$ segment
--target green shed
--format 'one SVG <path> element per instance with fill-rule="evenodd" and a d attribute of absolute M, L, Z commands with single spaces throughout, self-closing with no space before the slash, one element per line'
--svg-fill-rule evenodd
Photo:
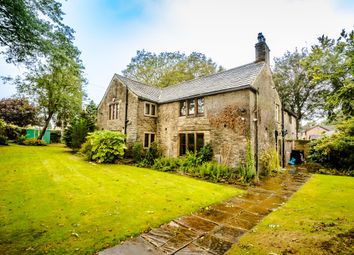
<path fill-rule="evenodd" d="M 28 139 L 33 138 L 37 138 L 40 132 L 40 130 L 38 129 L 26 129 L 26 138 Z M 48 128 L 45 132 L 45 133 L 42 139 L 44 141 L 48 144 L 50 144 L 50 131 Z"/>

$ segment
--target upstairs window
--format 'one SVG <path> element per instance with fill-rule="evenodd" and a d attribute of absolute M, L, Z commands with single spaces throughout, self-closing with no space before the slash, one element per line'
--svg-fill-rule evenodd
<path fill-rule="evenodd" d="M 180 101 L 180 116 L 185 116 L 186 114 L 187 109 L 187 105 L 186 101 L 182 101 L 181 103 Z"/>
<path fill-rule="evenodd" d="M 111 120 L 118 119 L 119 115 L 119 103 L 113 103 L 109 105 L 109 120 Z"/>
<path fill-rule="evenodd" d="M 144 106 L 144 115 L 147 116 L 156 117 L 157 113 L 157 108 L 156 104 L 152 103 L 150 103 L 146 102 Z"/>
<path fill-rule="evenodd" d="M 199 116 L 204 114 L 204 98 L 192 98 L 194 99 L 190 99 L 183 101 L 180 102 L 180 116 Z"/>
<path fill-rule="evenodd" d="M 146 148 L 150 147 L 150 146 L 155 140 L 155 133 L 144 133 L 144 148 Z"/>

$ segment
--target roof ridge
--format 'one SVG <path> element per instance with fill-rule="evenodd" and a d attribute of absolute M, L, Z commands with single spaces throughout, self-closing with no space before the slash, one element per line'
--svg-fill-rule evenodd
<path fill-rule="evenodd" d="M 204 76 L 197 77 L 193 79 L 184 81 L 162 88 L 162 90 L 178 86 L 179 85 L 180 85 L 191 82 L 202 79 L 221 74 L 227 72 L 244 67 L 248 65 L 260 63 L 262 62 L 264 65 L 264 61 L 259 61 L 261 62 L 253 62 L 239 66 L 229 69 L 218 72 Z"/>

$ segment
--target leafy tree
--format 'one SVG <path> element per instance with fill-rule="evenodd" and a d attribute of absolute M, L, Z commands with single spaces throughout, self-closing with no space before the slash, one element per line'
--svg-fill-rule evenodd
<path fill-rule="evenodd" d="M 221 66 L 217 66 L 212 60 L 201 53 L 194 52 L 187 56 L 183 53 L 178 52 L 164 52 L 157 54 L 143 50 L 137 51 L 137 55 L 131 59 L 131 62 L 123 72 L 122 72 L 125 76 L 141 82 L 147 84 L 159 87 L 164 87 L 203 76 L 211 74 L 224 70 Z"/>
<path fill-rule="evenodd" d="M 0 45 L 3 49 L 0 53 L 5 55 L 7 63 L 24 63 L 29 64 L 34 62 L 39 57 L 47 56 L 56 46 L 57 34 L 62 33 L 70 40 L 72 40 L 74 31 L 69 27 L 62 23 L 62 19 L 63 13 L 61 9 L 61 3 L 54 0 L 1 0 L 0 9 Z"/>
<path fill-rule="evenodd" d="M 325 106 L 330 119 L 334 119 L 336 116 L 341 115 L 346 119 L 354 116 L 354 66 L 353 62 L 354 52 L 354 30 L 349 33 L 343 30 L 338 39 L 331 39 L 323 35 L 318 38 L 319 44 L 312 46 L 311 52 L 306 59 L 305 64 L 311 79 L 311 83 L 318 84 L 321 88 L 323 96 L 326 102 Z"/>
<path fill-rule="evenodd" d="M 20 94 L 28 96 L 34 101 L 44 115 L 45 123 L 38 138 L 41 139 L 53 116 L 67 110 L 71 112 L 79 112 L 81 109 L 83 94 L 83 84 L 85 81 L 82 75 L 83 67 L 79 58 L 79 52 L 63 34 L 57 34 L 60 38 L 60 43 L 50 57 L 48 62 L 43 64 L 39 64 L 38 67 L 32 69 L 23 79 L 19 78 L 16 79 L 17 89 Z"/>
<path fill-rule="evenodd" d="M 7 123 L 11 123 L 23 127 L 32 124 L 32 125 L 37 124 L 38 119 L 37 118 L 37 110 L 34 106 L 29 103 L 27 99 L 21 98 L 9 98 L 5 99 L 0 99 L 0 119 L 4 119 Z"/>
<path fill-rule="evenodd" d="M 351 171 L 354 175 L 354 117 L 353 117 L 337 125 L 338 132 L 333 134 L 332 136 L 324 137 L 314 140 L 310 145 L 309 155 L 309 159 L 314 162 L 322 164 L 325 166 L 335 168 L 344 172 Z"/>
<path fill-rule="evenodd" d="M 306 66 L 304 66 L 303 61 L 308 55 L 308 50 L 304 48 L 300 51 L 296 50 L 292 53 L 288 51 L 282 57 L 274 59 L 275 63 L 273 77 L 275 84 L 285 108 L 289 109 L 297 115 L 296 128 L 296 133 L 298 134 L 301 120 L 308 119 L 312 119 L 319 111 L 319 106 L 323 103 L 321 95 L 321 91 L 316 83 L 311 83 L 308 75 Z"/>

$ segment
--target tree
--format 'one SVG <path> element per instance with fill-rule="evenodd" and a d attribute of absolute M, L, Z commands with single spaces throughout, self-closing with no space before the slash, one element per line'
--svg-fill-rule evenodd
<path fill-rule="evenodd" d="M 308 71 L 309 76 L 311 79 L 311 83 L 321 86 L 322 94 L 325 100 L 325 109 L 327 110 L 328 116 L 332 120 L 339 115 L 341 115 L 346 119 L 351 118 L 354 114 L 354 65 L 353 61 L 354 53 L 354 30 L 349 33 L 343 30 L 338 39 L 331 39 L 323 35 L 318 38 L 319 44 L 312 46 L 311 52 L 304 62 Z"/>
<path fill-rule="evenodd" d="M 72 112 L 80 112 L 83 95 L 83 84 L 85 81 L 82 74 L 83 67 L 79 58 L 79 52 L 71 43 L 64 34 L 58 33 L 58 37 L 61 43 L 56 46 L 56 50 L 52 52 L 49 61 L 44 64 L 39 64 L 38 67 L 34 68 L 22 78 L 18 77 L 15 82 L 17 85 L 17 89 L 20 94 L 28 96 L 33 100 L 40 109 L 45 118 L 45 123 L 39 136 L 38 139 L 41 139 L 50 121 L 55 114 L 61 113 L 65 110 L 68 110 Z"/>
<path fill-rule="evenodd" d="M 306 68 L 303 64 L 304 59 L 308 56 L 308 51 L 304 48 L 300 51 L 296 50 L 292 53 L 288 51 L 282 57 L 274 59 L 275 63 L 273 77 L 275 84 L 285 108 L 289 109 L 297 115 L 296 128 L 296 133 L 298 134 L 301 120 L 307 119 L 311 119 L 320 112 L 319 106 L 323 103 L 320 96 L 321 92 L 317 84 L 311 83 Z"/>
<path fill-rule="evenodd" d="M 37 124 L 38 119 L 37 118 L 37 110 L 35 106 L 29 103 L 28 99 L 20 98 L 9 98 L 5 99 L 0 99 L 0 119 L 2 119 L 8 123 L 11 123 L 18 126 L 23 127 L 28 125 L 32 125 Z"/>
<path fill-rule="evenodd" d="M 157 54 L 142 50 L 137 52 L 137 55 L 131 59 L 130 65 L 129 63 L 126 69 L 122 71 L 125 76 L 141 82 L 147 84 L 159 87 L 164 87 L 203 76 L 215 73 L 224 70 L 221 66 L 217 66 L 212 60 L 201 53 L 194 52 L 187 56 L 183 53 L 178 52 L 164 52 Z"/>
<path fill-rule="evenodd" d="M 69 27 L 62 23 L 62 19 L 63 13 L 61 9 L 61 4 L 54 0 L 2 0 L 0 6 L 0 47 L 4 48 L 0 52 L 0 54 L 5 54 L 7 63 L 23 63 L 27 64 L 34 63 L 40 57 L 46 57 L 52 50 L 55 46 L 58 32 L 64 34 L 69 40 L 73 40 L 73 35 L 74 31 Z"/>

